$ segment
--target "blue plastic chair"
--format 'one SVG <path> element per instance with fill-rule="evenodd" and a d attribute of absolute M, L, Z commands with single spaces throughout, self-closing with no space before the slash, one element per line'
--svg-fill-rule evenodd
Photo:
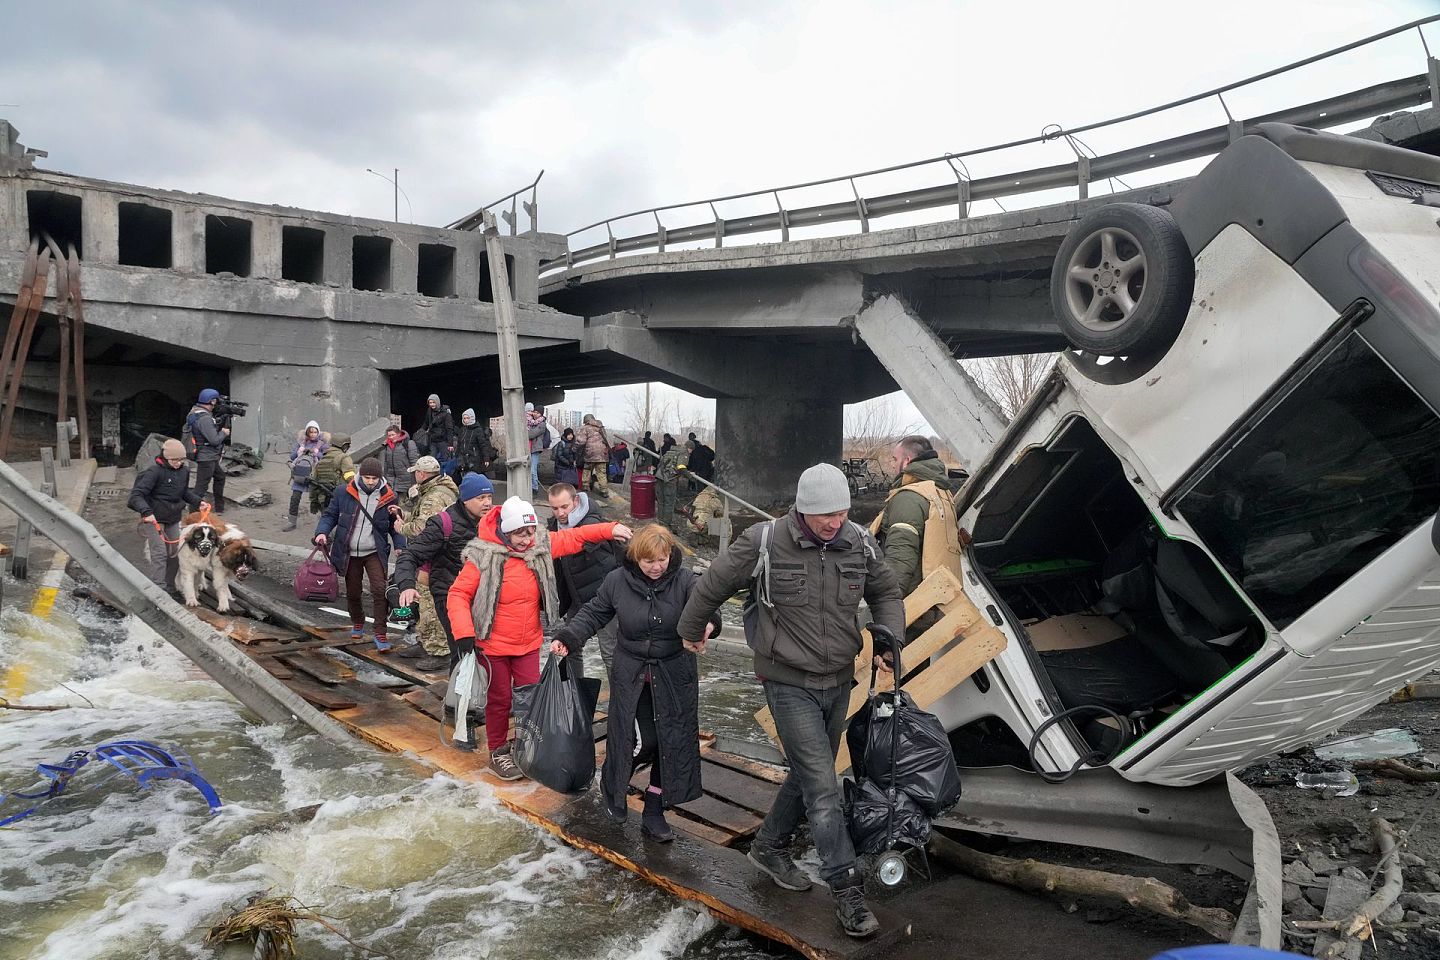
<path fill-rule="evenodd" d="M 217 792 L 199 772 L 190 758 L 183 754 L 170 751 L 151 743 L 137 740 L 124 740 L 103 744 L 95 748 L 94 755 L 131 777 L 143 788 L 155 779 L 178 779 L 189 783 L 202 793 L 213 815 L 223 805 Z"/>

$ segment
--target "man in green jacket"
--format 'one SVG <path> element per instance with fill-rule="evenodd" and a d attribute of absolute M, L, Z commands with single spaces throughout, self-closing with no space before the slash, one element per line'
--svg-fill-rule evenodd
<path fill-rule="evenodd" d="M 457 501 L 459 488 L 450 477 L 442 473 L 441 463 L 432 455 L 421 456 L 408 470 L 415 478 L 415 486 L 409 493 L 416 501 L 415 506 L 396 527 L 397 531 L 408 539 L 419 535 L 429 520 Z M 440 622 L 430 590 L 428 570 L 421 570 L 417 576 L 418 601 L 420 612 L 418 627 L 419 644 L 407 647 L 396 654 L 401 658 L 416 659 L 416 669 L 430 671 L 446 670 L 449 666 L 449 647 L 444 629 Z"/>
<path fill-rule="evenodd" d="M 677 445 L 661 455 L 656 473 L 657 509 L 656 520 L 672 530 L 678 532 L 682 521 L 676 521 L 675 514 L 677 503 L 679 480 L 687 471 L 688 463 L 685 450 Z"/>
<path fill-rule="evenodd" d="M 896 478 L 884 509 L 871 526 L 905 595 L 909 597 L 936 568 L 945 567 L 958 577 L 961 552 L 957 515 L 954 508 L 952 484 L 945 466 L 927 438 L 916 434 L 900 439 L 892 449 L 892 462 Z M 937 607 L 920 614 L 907 629 L 906 640 L 915 640 L 943 616 Z"/>
<path fill-rule="evenodd" d="M 752 598 L 745 615 L 747 640 L 754 651 L 754 665 L 791 768 L 753 843 L 748 859 L 784 889 L 805 890 L 811 883 L 788 852 L 803 813 L 822 862 L 821 874 L 836 897 L 838 918 L 847 935 L 872 936 L 880 926 L 865 904 L 863 879 L 855 866 L 855 853 L 842 809 L 834 764 L 847 713 L 856 657 L 864 647 L 857 607 L 863 596 L 874 621 L 899 638 L 904 630 L 904 595 L 869 532 L 849 520 L 850 494 L 845 474 L 831 464 L 817 464 L 800 475 L 794 509 L 780 519 L 754 525 L 714 561 L 695 586 L 677 628 L 690 650 L 703 653 L 705 623 L 724 601 L 749 584 Z"/>
<path fill-rule="evenodd" d="M 336 491 L 342 488 L 355 474 L 355 466 L 348 452 L 351 444 L 351 436 L 343 433 L 332 433 L 330 445 L 315 466 L 311 474 L 311 513 L 318 514 L 325 510 Z"/>

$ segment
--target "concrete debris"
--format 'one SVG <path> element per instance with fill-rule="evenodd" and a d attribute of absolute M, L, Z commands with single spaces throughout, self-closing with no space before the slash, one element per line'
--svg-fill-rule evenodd
<path fill-rule="evenodd" d="M 273 497 L 268 491 L 257 487 L 239 496 L 231 496 L 226 498 L 243 507 L 252 508 L 264 507 L 273 503 Z"/>
<path fill-rule="evenodd" d="M 1314 884 L 1316 880 L 1315 874 L 1306 864 L 1296 860 L 1286 864 L 1282 871 L 1282 876 L 1285 881 L 1302 886 Z"/>
<path fill-rule="evenodd" d="M 1440 917 L 1440 893 L 1434 892 L 1407 892 L 1400 895 L 1399 902 L 1400 906 L 1407 911 L 1412 911 L 1426 917 Z"/>
<path fill-rule="evenodd" d="M 1303 898 L 1303 889 L 1297 884 L 1288 882 L 1283 884 L 1282 889 L 1282 902 L 1288 907 Z"/>
<path fill-rule="evenodd" d="M 1344 866 L 1342 862 L 1335 860 L 1318 850 L 1311 850 L 1305 854 L 1305 863 L 1315 875 L 1336 873 Z"/>

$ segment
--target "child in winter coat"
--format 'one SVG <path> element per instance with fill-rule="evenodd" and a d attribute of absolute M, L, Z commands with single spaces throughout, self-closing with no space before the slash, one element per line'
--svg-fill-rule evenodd
<path fill-rule="evenodd" d="M 291 494 L 286 524 L 282 529 L 287 532 L 296 529 L 301 499 L 309 488 L 312 474 L 329 445 L 329 436 L 322 432 L 317 421 L 311 420 L 297 439 L 288 463 L 291 469 Z"/>
<path fill-rule="evenodd" d="M 600 523 L 548 532 L 537 520 L 533 505 L 513 496 L 479 521 L 477 535 L 464 550 L 465 564 L 445 598 L 457 652 L 462 655 L 472 649 L 485 656 L 491 674 L 484 720 L 492 772 L 503 781 L 524 776 L 512 758 L 507 740 L 513 687 L 539 682 L 539 651 L 543 638 L 541 611 L 554 623 L 561 615 L 553 560 L 580 552 L 586 544 L 629 539 L 632 530 L 620 523 Z"/>

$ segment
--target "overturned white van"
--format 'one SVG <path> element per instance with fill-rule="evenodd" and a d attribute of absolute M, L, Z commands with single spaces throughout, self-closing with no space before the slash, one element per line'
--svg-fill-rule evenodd
<path fill-rule="evenodd" d="M 1074 351 L 1066 354 L 957 497 L 961 525 L 970 538 L 961 569 L 967 594 L 1007 636 L 1008 648 L 931 707 L 952 730 L 961 766 L 1012 763 L 1057 779 L 1083 767 L 1108 767 L 1129 781 L 1192 785 L 1331 731 L 1440 662 L 1440 560 L 1434 536 L 1440 479 L 1440 158 L 1291 126 L 1265 123 L 1218 155 L 1168 209 L 1116 203 L 1093 211 L 1070 231 L 1052 273 L 1052 302 Z"/>

